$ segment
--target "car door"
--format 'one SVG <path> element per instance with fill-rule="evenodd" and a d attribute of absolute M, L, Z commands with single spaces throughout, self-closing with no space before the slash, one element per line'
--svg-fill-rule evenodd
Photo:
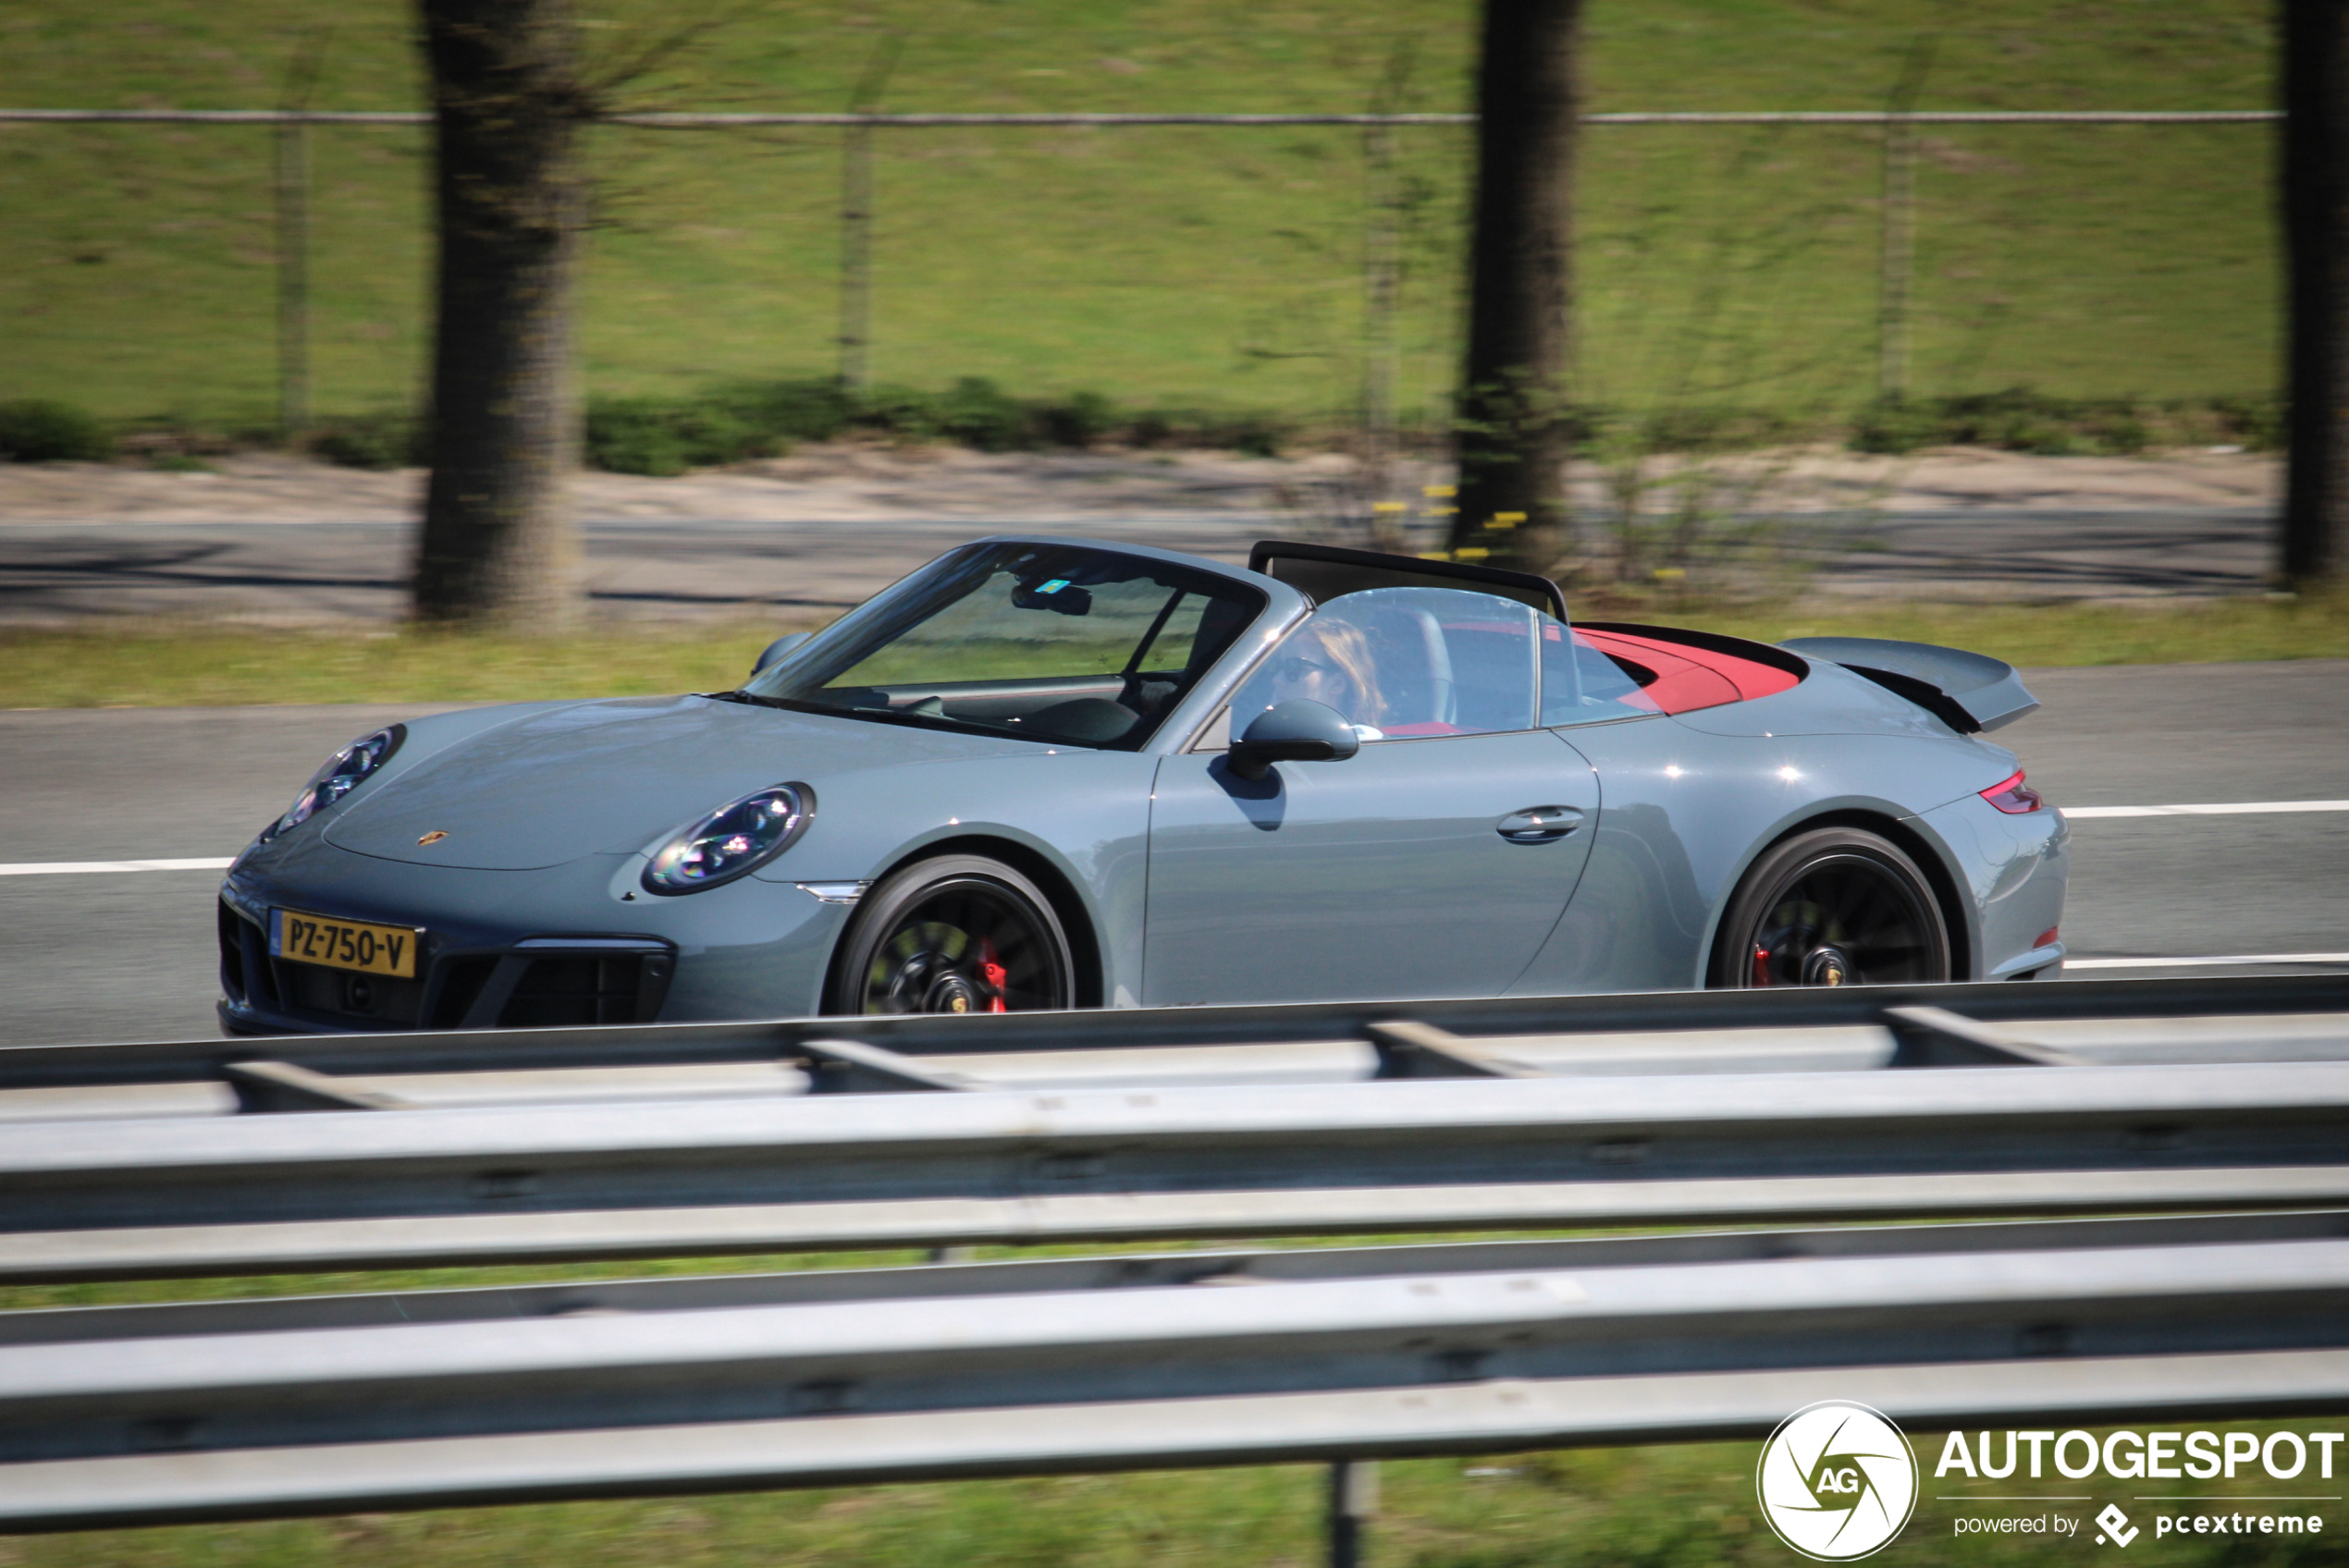
<path fill-rule="evenodd" d="M 1555 620 L 1508 600 L 1466 591 L 1397 587 L 1344 595 L 1301 624 L 1233 699 L 1229 727 L 1236 731 L 1271 703 L 1302 695 L 1336 706 L 1364 738 L 1359 753 L 1346 761 L 1275 764 L 1259 782 L 1237 776 L 1216 741 L 1161 762 L 1152 806 L 1145 940 L 1144 1000 L 1153 1005 L 1500 994 L 1519 975 L 1546 940 L 1575 888 L 1597 813 L 1598 789 L 1589 763 L 1556 735 L 1537 727 L 1540 639 Z"/>

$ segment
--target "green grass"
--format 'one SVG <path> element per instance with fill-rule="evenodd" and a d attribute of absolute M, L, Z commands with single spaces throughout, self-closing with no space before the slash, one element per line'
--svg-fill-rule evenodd
<path fill-rule="evenodd" d="M 757 651 L 780 633 L 816 623 L 781 619 L 668 628 L 612 630 L 534 641 L 410 630 L 364 635 L 195 625 L 0 631 L 0 708 L 221 705 L 340 703 L 473 703 L 732 689 L 744 680 Z M 1991 654 L 2021 666 L 2197 662 L 2349 656 L 2349 598 L 2240 599 L 2136 608 L 2101 606 L 1945 606 L 1879 603 L 1854 607 L 1717 608 L 1662 603 L 1612 607 L 1589 619 L 1656 619 L 1776 642 L 1795 635 L 1873 635 L 1940 643 Z"/>
<path fill-rule="evenodd" d="M 879 136 L 874 376 L 933 389 L 976 375 L 1033 398 L 1093 387 L 1127 403 L 1261 409 L 1311 420 L 1348 407 L 1360 373 L 1362 141 L 1346 129 L 1173 129 L 1125 131 L 951 129 Z M 1915 389 L 1962 395 L 2024 384 L 2068 397 L 2265 395 L 2279 360 L 2270 131 L 2267 128 L 1936 128 L 1920 176 Z M 1596 129 L 1581 169 L 1582 395 L 1618 409 L 1729 404 L 1848 414 L 1873 392 L 1878 161 L 1874 136 L 1851 129 Z M 1391 0 L 1391 4 L 953 0 L 753 4 L 676 66 L 622 96 L 642 106 L 840 108 L 886 31 L 906 38 L 885 108 L 1360 109 L 1398 47 L 1411 62 L 1402 107 L 1465 106 L 1475 8 L 1470 0 Z M 168 416 L 213 428 L 266 425 L 272 400 L 269 131 L 246 128 L 0 127 L 0 397 L 67 398 L 114 420 Z M 1894 0 L 1605 0 L 1591 10 L 1589 81 L 1595 108 L 1877 107 L 1919 36 L 1938 34 L 1925 106 L 2258 106 L 2270 101 L 2270 11 L 2251 0 L 2186 0 L 2155 8 Z M 840 160 L 831 131 L 709 135 L 604 129 L 591 138 L 603 196 L 583 295 L 585 385 L 604 397 L 674 396 L 727 378 L 824 374 L 833 367 Z M 410 108 L 423 102 L 408 10 L 353 0 L 213 6 L 191 0 L 22 0 L 0 12 L 0 104 L 227 106 L 268 103 L 298 42 L 327 37 L 321 105 Z M 320 410 L 339 416 L 407 404 L 421 379 L 427 262 L 424 135 L 397 129 L 315 133 L 315 380 Z M 1399 401 L 1433 419 L 1454 374 L 1467 136 L 1437 129 L 1399 137 L 1405 214 Z M 609 59 L 677 12 L 646 0 L 589 0 L 589 41 Z"/>
<path fill-rule="evenodd" d="M 733 689 L 743 683 L 757 653 L 775 637 L 814 623 L 781 616 L 771 621 L 627 630 L 538 640 L 417 631 L 372 633 L 278 631 L 202 625 L 0 632 L 0 707 L 192 706 L 375 702 L 471 703 Z"/>

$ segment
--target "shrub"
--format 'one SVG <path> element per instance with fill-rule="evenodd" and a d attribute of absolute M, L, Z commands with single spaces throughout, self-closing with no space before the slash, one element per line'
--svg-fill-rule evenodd
<path fill-rule="evenodd" d="M 426 460 L 422 423 L 408 415 L 380 411 L 331 422 L 315 430 L 309 444 L 315 454 L 333 464 L 358 469 L 380 471 L 421 464 Z"/>
<path fill-rule="evenodd" d="M 1251 413 L 1239 416 L 1227 426 L 1224 438 L 1214 444 L 1228 447 L 1243 455 L 1268 459 L 1278 456 L 1288 434 L 1285 423 L 1270 414 Z"/>
<path fill-rule="evenodd" d="M 609 472 L 657 477 L 673 477 L 687 472 L 686 446 L 671 416 L 673 410 L 650 398 L 591 398 L 585 423 L 584 456 L 591 466 Z"/>
<path fill-rule="evenodd" d="M 1001 452 L 1033 447 L 1027 410 L 989 379 L 965 376 L 938 399 L 938 426 L 941 433 L 983 452 Z"/>
<path fill-rule="evenodd" d="M 1127 439 L 1132 446 L 1144 448 L 1175 445 L 1176 421 L 1165 410 L 1152 409 L 1137 413 L 1127 427 Z"/>
<path fill-rule="evenodd" d="M 719 401 L 638 398 L 591 398 L 586 418 L 585 456 L 590 465 L 611 472 L 674 478 L 693 467 L 720 464 L 773 451 L 775 444 L 735 409 Z"/>
<path fill-rule="evenodd" d="M 833 377 L 730 382 L 699 396 L 678 398 L 644 397 L 591 398 L 587 411 L 585 458 L 592 467 L 666 478 L 696 467 L 778 454 L 795 442 L 831 439 L 852 430 L 874 432 L 905 443 L 949 439 L 989 453 L 1047 446 L 1087 448 L 1123 434 L 1137 446 L 1176 445 L 1230 448 L 1256 456 L 1276 456 L 1292 434 L 1288 423 L 1271 413 L 1158 409 L 1124 419 L 1111 398 L 1090 389 L 1033 401 L 1015 398 L 987 377 L 963 377 L 942 393 L 889 385 L 853 393 Z"/>
<path fill-rule="evenodd" d="M 1869 405 L 1855 420 L 1851 436 L 1851 445 L 1859 451 L 1884 454 L 1905 454 L 1940 440 L 1938 423 L 1931 409 L 1901 399 L 1887 398 Z"/>
<path fill-rule="evenodd" d="M 765 382 L 739 382 L 720 389 L 711 400 L 778 451 L 797 441 L 832 440 L 851 424 L 856 411 L 851 398 L 837 379 L 828 377 Z"/>
<path fill-rule="evenodd" d="M 1887 399 L 1869 405 L 1853 423 L 1850 443 L 1860 451 L 1903 453 L 1929 445 L 1976 445 L 2043 455 L 2128 455 L 2143 451 L 2154 439 L 2144 410 L 2133 399 L 2060 398 L 2019 386 L 1993 392 L 1914 399 Z"/>
<path fill-rule="evenodd" d="M 1698 453 L 1738 451 L 1799 440 L 1815 433 L 1813 424 L 1800 414 L 1783 409 L 1729 404 L 1682 404 L 1656 410 L 1643 419 L 1638 437 L 1646 451 Z M 1576 424 L 1595 427 L 1605 411 L 1577 410 L 1568 416 Z"/>
<path fill-rule="evenodd" d="M 907 441 L 929 440 L 941 433 L 941 412 L 935 398 L 920 391 L 901 386 L 886 386 L 868 389 L 855 398 L 850 422 L 857 427 L 879 431 Z"/>
<path fill-rule="evenodd" d="M 1056 446 L 1079 448 L 1090 447 L 1111 435 L 1116 424 L 1116 410 L 1111 399 L 1096 391 L 1081 390 L 1061 399 L 1048 400 L 1037 406 L 1037 422 L 1046 441 Z"/>
<path fill-rule="evenodd" d="M 2219 398 L 2210 399 L 2207 409 L 2227 438 L 2254 451 L 2281 451 L 2285 446 L 2285 404 L 2278 398 Z"/>
<path fill-rule="evenodd" d="M 116 443 L 97 419 L 72 404 L 48 399 L 22 399 L 0 403 L 0 459 L 22 462 L 73 460 L 100 461 L 112 456 Z"/>

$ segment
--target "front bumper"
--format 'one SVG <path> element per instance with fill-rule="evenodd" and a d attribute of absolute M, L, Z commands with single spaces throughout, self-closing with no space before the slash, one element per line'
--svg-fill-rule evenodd
<path fill-rule="evenodd" d="M 425 954 L 412 980 L 359 974 L 277 958 L 269 951 L 265 910 L 261 922 L 224 896 L 218 910 L 222 996 L 216 1007 L 223 1030 L 237 1035 L 384 1030 L 567 1026 L 653 1022 L 661 1011 L 676 965 L 675 948 L 658 939 L 628 937 L 523 937 L 504 948 L 475 949 L 441 941 Z"/>
<path fill-rule="evenodd" d="M 642 857 L 597 855 L 539 871 L 486 871 L 414 866 L 341 851 L 314 839 L 282 850 L 275 843 L 232 868 L 219 899 L 220 1024 L 232 1035 L 539 1027 L 803 1015 L 819 1011 L 826 963 L 852 909 L 784 884 L 748 879 L 683 898 L 646 898 L 635 889 Z M 268 939 L 272 907 L 424 929 L 414 978 L 363 975 L 272 955 Z"/>

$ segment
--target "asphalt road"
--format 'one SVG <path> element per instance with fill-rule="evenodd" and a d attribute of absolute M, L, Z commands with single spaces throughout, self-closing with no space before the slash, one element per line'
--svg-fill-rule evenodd
<path fill-rule="evenodd" d="M 0 523 L 0 623 L 70 621 L 90 616 L 240 617 L 279 621 L 390 620 L 404 613 L 412 522 L 387 519 L 368 521 Z M 2264 507 L 2200 507 L 2109 510 L 1974 507 L 1816 520 L 1826 536 L 1842 541 L 1826 555 L 1819 585 L 1827 592 L 1875 596 L 1921 593 L 1946 599 L 2046 596 L 2114 598 L 2241 594 L 2262 586 L 2272 557 L 2273 515 Z M 588 594 L 600 614 L 668 619 L 732 610 L 833 610 L 854 605 L 943 550 L 990 531 L 1033 532 L 1036 522 L 959 518 L 926 521 L 590 520 L 584 524 Z M 1086 517 L 1046 530 L 1143 543 L 1240 562 L 1256 538 L 1296 532 L 1291 519 L 1238 510 L 1114 520 Z"/>
<path fill-rule="evenodd" d="M 346 706 L 189 710 L 0 711 L 0 864 L 223 856 L 233 854 L 335 747 L 379 724 L 433 709 Z M 1998 737 L 2023 753 L 2033 781 L 2065 806 L 2349 799 L 2349 660 L 2042 670 L 2026 677 L 2047 707 Z M 2349 813 L 2079 821 L 2066 938 L 2076 957 L 2208 955 L 2349 951 Z M 25 1043 L 209 1036 L 213 1032 L 215 871 L 0 876 L 0 1042 Z M 2183 967 L 2121 974 L 2195 973 Z"/>

